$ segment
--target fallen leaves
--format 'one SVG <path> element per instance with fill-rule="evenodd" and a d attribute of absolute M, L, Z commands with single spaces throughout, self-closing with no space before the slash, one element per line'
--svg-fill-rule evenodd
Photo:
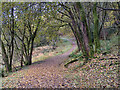
<path fill-rule="evenodd" d="M 116 65 L 117 60 L 118 62 L 118 57 L 117 55 L 109 54 L 103 56 L 101 53 L 98 57 L 98 55 L 95 56 L 100 58 L 95 58 L 90 61 L 92 62 L 89 62 L 81 68 L 77 68 L 77 71 L 79 72 L 74 71 L 74 67 L 80 63 L 82 62 L 77 63 L 79 62 L 76 62 L 70 65 L 69 70 L 73 72 L 71 73 L 70 71 L 69 74 L 69 78 L 68 76 L 66 77 L 70 79 L 71 80 L 75 80 L 72 82 L 75 82 L 77 87 L 79 88 L 83 87 L 81 88 L 89 88 L 87 87 L 94 88 L 102 88 L 102 87 L 106 88 L 110 87 L 108 88 L 118 88 L 118 65 Z M 78 78 L 74 77 L 70 77 L 73 75 L 76 76 L 74 75 L 78 76 Z"/>
<path fill-rule="evenodd" d="M 45 62 L 41 63 L 34 64 L 30 66 L 27 66 L 30 68 L 19 70 L 21 71 L 18 71 L 9 76 L 5 78 L 3 78 L 3 87 L 6 88 L 10 87 L 25 88 L 62 88 L 67 87 L 65 88 L 69 87 L 70 88 L 75 87 L 75 84 L 71 83 L 73 82 L 69 80 L 65 78 L 64 79 L 65 73 L 65 69 L 61 64 L 61 66 L 58 64 L 62 63 L 60 62 L 66 59 L 71 51 L 73 50 L 71 49 L 70 51 L 62 55 L 59 55 L 52 58 L 47 59 Z M 11 79 L 8 79 L 8 77 L 11 77 Z M 10 83 L 11 82 L 13 83 Z"/>
<path fill-rule="evenodd" d="M 100 58 L 95 58 L 90 61 L 92 62 L 90 62 L 83 67 L 82 68 L 78 68 L 81 61 L 80 62 L 76 62 L 70 65 L 68 69 L 64 68 L 62 65 L 60 66 L 57 65 L 62 62 L 59 61 L 67 57 L 67 55 L 64 57 L 58 56 L 54 58 L 49 59 L 45 62 L 37 64 L 31 65 L 28 69 L 24 69 L 15 73 L 14 73 L 10 76 L 3 79 L 3 87 L 5 88 L 9 87 L 26 88 L 64 88 L 109 88 L 117 88 L 118 86 L 118 65 L 117 59 L 108 59 L 111 58 L 119 58 L 115 55 L 107 54 L 106 56 L 101 54 L 100 55 L 100 56 L 97 55 L 95 56 Z M 68 72 L 71 71 L 72 69 L 72 72 Z M 105 59 L 102 59 L 103 58 Z M 76 70 L 73 70 L 74 69 Z"/>

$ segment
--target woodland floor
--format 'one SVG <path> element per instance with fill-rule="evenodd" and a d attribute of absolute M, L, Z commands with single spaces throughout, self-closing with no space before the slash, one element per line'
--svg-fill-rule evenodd
<path fill-rule="evenodd" d="M 66 63 L 62 63 L 65 61 L 71 59 L 71 58 L 68 59 L 69 54 L 76 48 L 76 45 L 73 44 L 73 46 L 70 50 L 65 53 L 56 56 L 50 57 L 42 61 L 37 62 L 29 66 L 23 68 L 23 69 L 13 73 L 7 77 L 4 77 L 2 82 L 3 88 L 14 88 L 12 87 L 21 88 L 119 88 L 119 62 L 120 58 L 118 54 L 118 48 L 116 45 L 110 49 L 111 51 L 112 52 L 105 55 L 103 54 L 95 55 L 96 58 L 90 59 L 92 60 L 85 65 L 81 67 L 80 68 L 80 64 L 82 64 L 83 60 L 80 60 L 69 65 L 68 68 L 65 68 L 64 65 Z"/>
<path fill-rule="evenodd" d="M 13 73 L 7 77 L 4 78 L 3 81 L 2 87 L 5 88 L 14 88 L 12 87 L 21 88 L 43 88 L 41 87 L 48 88 L 62 88 L 67 87 L 71 88 L 75 87 L 75 84 L 70 81 L 69 79 L 65 78 L 66 67 L 65 69 L 62 63 L 64 60 L 68 59 L 69 54 L 76 48 L 76 45 L 73 45 L 73 46 L 70 50 L 63 54 L 52 57 L 49 58 L 43 61 L 40 61 L 29 66 L 25 68 L 14 73 Z"/>

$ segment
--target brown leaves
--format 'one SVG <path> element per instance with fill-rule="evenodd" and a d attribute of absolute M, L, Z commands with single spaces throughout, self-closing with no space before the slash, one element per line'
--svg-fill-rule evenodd
<path fill-rule="evenodd" d="M 4 83 L 3 82 L 3 87 L 7 87 L 6 88 L 10 86 L 12 87 L 23 88 L 43 88 L 41 87 L 46 88 L 56 88 L 73 87 L 76 85 L 74 84 L 73 86 L 72 81 L 70 81 L 64 78 L 66 72 L 63 71 L 66 70 L 61 64 L 61 66 L 59 65 L 63 60 L 67 58 L 69 54 L 72 50 L 72 49 L 66 53 L 62 55 L 60 55 L 50 58 L 46 60 L 45 61 L 45 62 L 34 64 L 30 66 L 27 66 L 30 68 L 20 70 L 15 73 L 14 73 L 10 76 L 7 77 L 15 77 L 8 81 L 12 82 L 12 84 L 8 83 L 7 83 L 8 78 L 4 79 L 6 78 L 3 79 Z M 13 81 L 17 80 L 16 81 L 16 82 Z"/>
<path fill-rule="evenodd" d="M 72 68 L 73 70 L 75 66 L 79 64 L 77 61 L 75 64 L 70 64 L 72 65 L 68 68 L 72 70 L 72 71 L 72 73 L 69 72 L 69 76 L 68 78 L 75 81 L 72 82 L 75 82 L 77 87 L 80 88 L 78 87 L 86 88 L 90 87 L 91 88 L 98 88 L 102 87 L 109 88 L 107 87 L 112 88 L 118 88 L 118 76 L 117 78 L 118 74 L 117 72 L 118 68 L 118 65 L 117 67 L 116 62 L 118 57 L 114 55 L 110 54 L 108 54 L 105 56 L 101 55 L 103 54 L 97 55 L 96 53 L 96 57 L 97 57 L 99 58 L 92 59 L 91 62 L 89 62 L 81 68 L 78 68 L 77 71 L 79 72 L 73 71 Z M 104 59 L 102 61 L 102 58 L 106 58 Z M 78 76 L 76 77 L 71 77 L 73 76 Z"/>

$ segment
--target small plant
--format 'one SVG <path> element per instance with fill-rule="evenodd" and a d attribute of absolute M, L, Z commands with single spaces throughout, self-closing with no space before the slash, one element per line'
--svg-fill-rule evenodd
<path fill-rule="evenodd" d="M 4 69 L 6 68 L 2 68 L 0 71 L 0 77 L 7 77 L 8 76 L 8 72 Z"/>

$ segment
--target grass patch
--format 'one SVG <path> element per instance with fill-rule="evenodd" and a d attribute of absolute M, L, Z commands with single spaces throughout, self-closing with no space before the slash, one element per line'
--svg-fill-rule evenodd
<path fill-rule="evenodd" d="M 65 39 L 61 38 L 60 42 L 59 42 L 55 45 L 59 46 L 53 51 L 45 52 L 44 55 L 41 56 L 36 58 L 37 57 L 33 57 L 32 62 L 35 62 L 42 61 L 50 57 L 62 54 L 66 52 L 72 48 L 72 44 L 71 43 L 68 39 L 64 38 Z M 50 56 L 50 54 L 51 54 L 51 55 Z"/>
<path fill-rule="evenodd" d="M 55 53 L 54 56 L 62 54 L 66 52 L 72 48 L 72 45 L 70 41 L 65 39 L 62 39 L 62 41 L 58 43 L 57 42 L 58 48 L 54 51 L 59 53 Z"/>

